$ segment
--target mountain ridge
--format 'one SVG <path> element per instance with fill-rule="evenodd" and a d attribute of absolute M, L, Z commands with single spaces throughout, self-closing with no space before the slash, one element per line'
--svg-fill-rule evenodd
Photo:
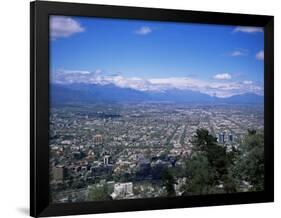
<path fill-rule="evenodd" d="M 135 102 L 142 102 L 157 101 L 162 102 L 185 103 L 199 103 L 222 104 L 254 104 L 263 103 L 263 96 L 258 95 L 253 93 L 247 93 L 239 95 L 235 95 L 230 97 L 225 98 L 221 98 L 198 92 L 190 90 L 170 89 L 163 92 L 141 91 L 130 88 L 122 88 L 112 84 L 101 85 L 97 84 L 87 84 L 83 83 L 69 84 L 50 84 L 50 98 L 52 104 L 77 103 L 92 103 L 103 102 L 107 103 L 128 102 L 132 103 Z"/>

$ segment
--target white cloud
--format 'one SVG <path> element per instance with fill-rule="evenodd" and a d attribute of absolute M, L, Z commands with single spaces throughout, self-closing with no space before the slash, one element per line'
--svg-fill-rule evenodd
<path fill-rule="evenodd" d="M 227 54 L 229 56 L 234 57 L 243 56 L 247 56 L 248 54 L 248 50 L 244 49 L 237 49 Z"/>
<path fill-rule="evenodd" d="M 81 75 L 90 74 L 91 72 L 83 70 L 74 71 L 70 70 L 65 70 L 61 69 L 63 70 L 59 70 L 59 72 L 63 72 L 65 74 L 69 74 L 69 75 L 73 74 L 77 74 Z"/>
<path fill-rule="evenodd" d="M 52 39 L 54 39 L 62 37 L 68 37 L 76 33 L 84 32 L 85 30 L 81 25 L 79 22 L 72 18 L 64 16 L 51 16 L 50 23 L 50 35 Z"/>
<path fill-rule="evenodd" d="M 256 59 L 259 60 L 264 60 L 264 51 L 259 51 L 256 55 Z"/>
<path fill-rule="evenodd" d="M 244 83 L 242 84 L 249 85 L 253 84 L 253 81 L 246 80 L 242 82 Z"/>
<path fill-rule="evenodd" d="M 201 80 L 191 78 L 183 77 L 173 77 L 169 78 L 162 78 L 148 79 L 152 85 L 157 85 L 160 90 L 174 89 L 189 90 L 195 91 L 207 94 L 211 96 L 224 97 L 229 97 L 235 95 L 243 94 L 248 93 L 254 93 L 259 95 L 263 95 L 263 87 L 258 85 L 251 81 L 241 82 L 238 81 L 234 82 L 217 82 Z"/>
<path fill-rule="evenodd" d="M 237 56 L 243 56 L 243 53 L 240 51 L 234 51 L 229 55 L 234 57 Z"/>
<path fill-rule="evenodd" d="M 237 32 L 250 33 L 254 33 L 263 32 L 263 28 L 262 27 L 258 27 L 244 26 L 237 26 L 234 30 L 233 32 Z"/>
<path fill-rule="evenodd" d="M 213 78 L 217 80 L 229 80 L 233 77 L 228 73 L 223 73 L 221 74 L 216 74 Z"/>
<path fill-rule="evenodd" d="M 95 72 L 95 74 L 100 74 L 104 71 L 101 69 L 96 69 Z"/>
<path fill-rule="evenodd" d="M 202 87 L 206 85 L 204 81 L 197 80 L 192 78 L 184 77 L 171 77 L 167 78 L 153 78 L 148 80 L 152 85 L 156 86 L 160 89 L 172 88 L 183 89 L 191 89 L 195 88 L 196 89 L 200 87 Z"/>
<path fill-rule="evenodd" d="M 246 80 L 241 82 L 237 81 L 209 81 L 191 78 L 189 77 L 179 77 L 157 78 L 145 79 L 137 77 L 126 77 L 119 74 L 106 75 L 98 70 L 93 72 L 87 71 L 81 71 L 59 70 L 53 74 L 51 79 L 53 83 L 66 84 L 76 83 L 97 84 L 103 85 L 112 84 L 122 88 L 129 88 L 141 91 L 145 91 L 164 92 L 171 89 L 190 90 L 207 94 L 211 96 L 224 97 L 229 97 L 235 95 L 247 93 L 253 93 L 263 95 L 263 86 L 256 84 L 252 81 Z"/>
<path fill-rule="evenodd" d="M 130 88 L 142 91 L 146 91 L 150 90 L 151 86 L 150 88 L 151 85 L 148 81 L 141 78 L 136 77 L 126 78 L 122 76 L 115 76 L 117 77 L 113 77 L 113 79 L 112 79 L 114 84 L 120 87 L 126 88 Z M 107 79 L 109 79 L 108 77 Z"/>
<path fill-rule="evenodd" d="M 134 31 L 135 34 L 142 35 L 146 35 L 152 32 L 152 29 L 151 28 L 147 26 L 144 26 Z"/>

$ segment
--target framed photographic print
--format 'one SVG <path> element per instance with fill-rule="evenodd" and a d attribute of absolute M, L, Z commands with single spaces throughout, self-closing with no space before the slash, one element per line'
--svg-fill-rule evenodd
<path fill-rule="evenodd" d="M 272 202 L 274 198 L 273 169 L 273 72 L 274 68 L 273 43 L 273 16 L 175 10 L 36 1 L 31 3 L 30 11 L 31 25 L 30 43 L 31 47 L 31 112 L 30 215 L 35 217 L 125 211 L 131 211 L 234 204 Z"/>

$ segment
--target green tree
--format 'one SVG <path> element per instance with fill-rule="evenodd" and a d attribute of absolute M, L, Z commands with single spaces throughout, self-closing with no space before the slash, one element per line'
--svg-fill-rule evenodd
<path fill-rule="evenodd" d="M 184 194 L 185 195 L 202 194 L 206 194 L 216 192 L 216 188 L 215 176 L 216 172 L 215 171 L 211 166 L 206 156 L 198 153 L 198 154 L 193 155 L 186 163 L 187 181 Z"/>
<path fill-rule="evenodd" d="M 193 148 L 190 159 L 187 161 L 186 166 L 188 178 L 187 181 L 185 194 L 200 194 L 224 192 L 232 192 L 236 191 L 236 183 L 234 183 L 232 178 L 232 174 L 230 170 L 234 161 L 235 155 L 233 150 L 228 152 L 227 151 L 225 146 L 218 144 L 216 138 L 210 134 L 208 130 L 204 129 L 198 129 L 194 138 L 192 142 Z"/>
<path fill-rule="evenodd" d="M 211 168 L 215 170 L 216 171 L 216 175 L 215 179 L 218 180 L 222 180 L 223 176 L 228 173 L 227 169 L 228 169 L 230 162 L 229 156 L 228 156 L 226 151 L 226 147 L 223 146 L 218 144 L 216 138 L 210 134 L 208 130 L 204 129 L 198 129 L 194 138 L 193 143 L 195 147 L 194 149 L 196 153 L 197 152 L 198 152 L 205 156 L 206 156 Z"/>
<path fill-rule="evenodd" d="M 98 184 L 98 185 L 93 186 L 89 188 L 88 196 L 88 200 L 91 201 L 104 201 L 111 200 L 111 196 L 108 193 L 108 188 L 106 184 L 101 184 L 103 185 Z"/>
<path fill-rule="evenodd" d="M 243 181 L 249 182 L 251 186 L 250 190 L 254 191 L 258 191 L 263 190 L 264 184 L 264 138 L 263 133 L 258 133 L 254 130 L 248 130 L 248 133 L 244 139 L 240 147 L 240 154 L 236 164 L 235 170 L 237 174 L 239 179 Z"/>
<path fill-rule="evenodd" d="M 167 192 L 167 197 L 172 197 L 176 196 L 176 193 L 174 188 L 174 184 L 176 184 L 176 182 L 172 174 L 169 170 L 165 170 L 163 173 L 162 178 L 162 180 Z"/>

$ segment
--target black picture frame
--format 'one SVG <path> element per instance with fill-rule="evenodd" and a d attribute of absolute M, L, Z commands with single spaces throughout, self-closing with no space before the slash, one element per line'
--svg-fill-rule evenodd
<path fill-rule="evenodd" d="M 42 216 L 53 216 L 96 213 L 130 211 L 206 206 L 268 202 L 274 202 L 274 81 L 274 20 L 273 16 L 252 15 L 193 11 L 132 7 L 114 6 L 72 3 L 36 1 L 30 3 L 30 122 L 30 215 L 35 217 Z M 120 200 L 112 202 L 96 202 L 49 204 L 49 145 L 48 141 L 49 137 L 49 15 L 67 15 L 78 16 L 135 19 L 161 21 L 190 22 L 194 23 L 215 24 L 264 27 L 264 102 L 265 110 L 264 114 L 265 170 L 265 176 L 264 191 L 228 194 L 221 194 L 198 196 L 189 196 L 169 198 L 138 199 L 130 200 Z"/>

